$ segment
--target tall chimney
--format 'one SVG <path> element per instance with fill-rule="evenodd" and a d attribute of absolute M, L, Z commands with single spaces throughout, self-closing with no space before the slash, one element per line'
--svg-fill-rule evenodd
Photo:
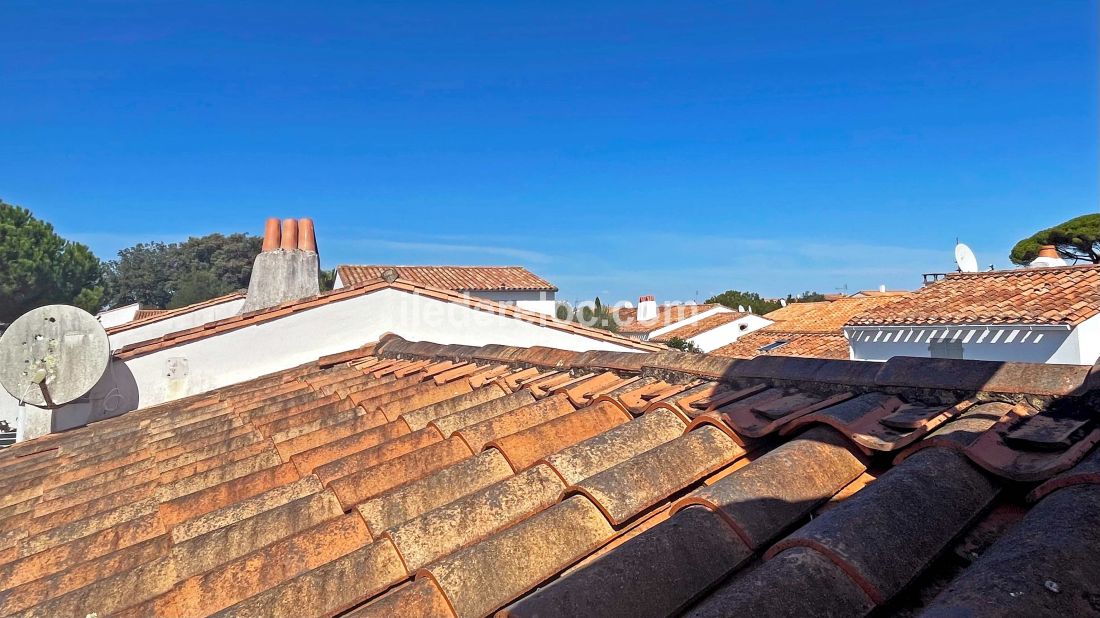
<path fill-rule="evenodd" d="M 657 304 L 653 295 L 644 295 L 639 298 L 639 303 L 637 311 L 637 319 L 639 322 L 650 321 L 657 318 Z"/>
<path fill-rule="evenodd" d="M 251 274 L 247 295 L 241 312 L 245 313 L 278 305 L 286 302 L 315 296 L 320 293 L 319 278 L 319 259 L 316 249 L 315 230 L 311 219 L 298 220 L 269 218 L 266 223 L 262 252 L 256 257 Z"/>

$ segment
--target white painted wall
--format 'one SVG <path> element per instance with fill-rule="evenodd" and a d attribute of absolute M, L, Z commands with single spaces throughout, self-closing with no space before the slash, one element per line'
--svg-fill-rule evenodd
<path fill-rule="evenodd" d="M 852 359 L 859 360 L 885 361 L 894 356 L 930 357 L 929 342 L 943 339 L 961 342 L 964 359 L 1061 364 L 1093 364 L 1100 355 L 1100 323 L 1095 316 L 1071 331 L 1068 327 L 1041 325 L 1016 325 L 994 326 L 970 325 L 903 327 L 847 327 L 843 330 L 848 338 Z"/>
<path fill-rule="evenodd" d="M 720 326 L 688 339 L 704 352 L 709 352 L 734 342 L 742 336 L 760 329 L 775 322 L 756 315 L 747 315 L 732 322 Z"/>
<path fill-rule="evenodd" d="M 133 304 L 102 311 L 96 314 L 96 318 L 104 328 L 109 328 L 133 321 L 140 306 L 138 302 Z"/>
<path fill-rule="evenodd" d="M 389 331 L 410 340 L 473 345 L 500 343 L 524 347 L 543 346 L 569 350 L 639 351 L 618 343 L 590 337 L 399 290 L 384 289 L 369 294 L 335 302 L 270 321 L 202 339 L 124 361 L 112 361 L 104 378 L 83 403 L 63 407 L 53 413 L 52 428 L 56 431 L 132 410 L 238 383 L 375 341 Z M 0 411 L 20 413 L 6 392 L 0 398 Z M 37 436 L 28 430 L 21 439 Z"/>
<path fill-rule="evenodd" d="M 652 331 L 648 334 L 648 338 L 652 339 L 665 333 L 696 322 L 716 314 L 733 312 L 726 306 L 716 306 L 706 311 L 701 312 L 676 322 L 663 326 Z M 643 321 L 640 317 L 638 321 Z"/>
<path fill-rule="evenodd" d="M 1093 365 L 1100 359 L 1100 315 L 1088 319 L 1076 327 L 1070 337 L 1075 340 L 1080 364 Z"/>
<path fill-rule="evenodd" d="M 551 316 L 555 315 L 556 297 L 555 292 L 539 291 L 480 291 L 474 292 L 470 291 L 469 295 L 475 297 L 516 306 L 523 309 Z"/>
<path fill-rule="evenodd" d="M 237 315 L 246 301 L 242 298 L 236 298 L 219 304 L 201 308 L 193 311 L 128 329 L 109 335 L 110 346 L 112 350 L 116 350 L 128 344 L 157 338 L 166 334 L 184 330 Z"/>

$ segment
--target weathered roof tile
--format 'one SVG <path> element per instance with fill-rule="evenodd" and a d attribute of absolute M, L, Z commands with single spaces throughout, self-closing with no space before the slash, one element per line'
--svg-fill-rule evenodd
<path fill-rule="evenodd" d="M 676 493 L 710 473 L 729 463 L 746 452 L 729 437 L 712 426 L 704 425 L 580 481 L 569 488 L 587 495 L 599 507 L 613 525 L 620 525 L 667 497 Z"/>
<path fill-rule="evenodd" d="M 549 466 L 537 465 L 471 494 L 398 525 L 382 535 L 392 539 L 410 571 L 414 571 L 461 548 L 477 542 L 515 523 L 526 519 L 558 502 L 565 486 Z"/>
<path fill-rule="evenodd" d="M 613 530 L 595 505 L 583 496 L 574 496 L 522 522 L 472 546 L 462 549 L 423 568 L 417 575 L 430 577 L 439 585 L 459 618 L 481 618 L 525 593 L 541 582 L 583 557 L 613 536 Z"/>
<path fill-rule="evenodd" d="M 479 455 L 461 461 L 415 481 L 403 485 L 393 490 L 359 504 L 356 508 L 375 536 L 428 511 L 470 494 L 511 476 L 513 472 L 506 459 L 495 449 L 488 449 Z"/>
<path fill-rule="evenodd" d="M 601 402 L 571 414 L 567 414 L 492 441 L 485 445 L 497 448 L 502 452 L 516 471 L 523 470 L 534 464 L 543 457 L 582 440 L 598 435 L 606 430 L 630 420 L 630 416 L 620 408 L 610 403 Z"/>

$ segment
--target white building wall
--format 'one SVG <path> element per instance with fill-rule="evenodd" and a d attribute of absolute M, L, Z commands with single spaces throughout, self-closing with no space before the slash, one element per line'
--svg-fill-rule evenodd
<path fill-rule="evenodd" d="M 110 346 L 112 350 L 116 350 L 129 344 L 157 338 L 169 333 L 176 332 L 184 330 L 237 315 L 240 311 L 244 303 L 244 298 L 238 298 L 175 316 L 128 329 L 109 335 Z"/>
<path fill-rule="evenodd" d="M 471 296 L 518 307 L 527 310 L 551 316 L 555 314 L 556 301 L 555 292 L 539 291 L 472 291 L 463 293 Z"/>
<path fill-rule="evenodd" d="M 23 409 L 31 417 L 23 439 L 84 424 L 128 411 L 207 391 L 306 363 L 328 354 L 349 350 L 378 339 L 385 333 L 395 333 L 411 341 L 423 340 L 447 344 L 483 345 L 497 342 L 521 347 L 542 346 L 578 351 L 597 350 L 638 352 L 633 348 L 616 343 L 398 290 L 385 289 L 362 296 L 339 301 L 266 322 L 187 343 L 123 361 L 112 361 L 104 378 L 83 403 L 69 405 L 52 413 L 31 407 Z M 18 417 L 21 410 L 5 391 L 0 396 L 0 412 Z"/>
<path fill-rule="evenodd" d="M 709 352 L 734 342 L 742 336 L 760 329 L 773 323 L 772 321 L 757 315 L 748 315 L 693 337 L 689 340 L 696 345 L 704 352 Z"/>
<path fill-rule="evenodd" d="M 1078 360 L 1078 364 L 1087 365 L 1094 365 L 1100 358 L 1100 315 L 1088 319 L 1074 328 L 1070 337 L 1076 346 L 1076 353 Z"/>
<path fill-rule="evenodd" d="M 135 316 L 140 307 L 140 303 L 132 303 L 132 304 L 99 312 L 95 317 L 104 328 L 109 328 L 133 321 Z"/>
<path fill-rule="evenodd" d="M 716 314 L 732 312 L 732 310 L 724 306 L 717 306 L 705 311 L 691 316 L 656 329 L 650 332 L 647 338 L 652 339 L 672 330 L 686 326 Z"/>
<path fill-rule="evenodd" d="M 961 343 L 964 359 L 1042 363 L 1085 364 L 1078 346 L 1078 334 L 1065 327 L 1015 325 L 989 326 L 942 325 L 917 327 L 846 327 L 844 331 L 849 340 L 852 360 L 885 361 L 895 356 L 931 357 L 930 342 L 943 339 Z M 1097 335 L 1097 325 L 1092 325 L 1087 330 Z"/>

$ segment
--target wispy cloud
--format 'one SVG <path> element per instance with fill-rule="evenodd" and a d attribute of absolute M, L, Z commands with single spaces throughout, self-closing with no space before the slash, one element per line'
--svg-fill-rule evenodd
<path fill-rule="evenodd" d="M 533 249 L 501 244 L 501 238 L 483 238 L 468 236 L 435 236 L 426 235 L 404 240 L 395 240 L 374 236 L 339 237 L 328 240 L 325 244 L 344 251 L 354 251 L 358 253 L 380 249 L 395 251 L 410 251 L 425 252 L 440 255 L 454 254 L 496 256 L 533 263 L 549 263 L 554 259 L 552 255 Z M 400 235 L 408 237 L 408 233 Z"/>
<path fill-rule="evenodd" d="M 537 251 L 510 247 L 430 242 L 395 241 L 379 240 L 370 241 L 372 245 L 398 250 L 420 250 L 444 253 L 448 252 L 467 253 L 504 256 L 532 262 L 546 263 L 552 260 L 551 256 Z"/>

